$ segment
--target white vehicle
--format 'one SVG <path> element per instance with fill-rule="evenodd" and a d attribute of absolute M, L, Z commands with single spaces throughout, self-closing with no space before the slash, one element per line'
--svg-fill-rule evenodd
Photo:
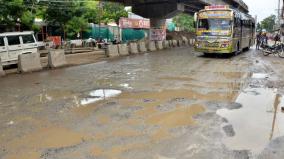
<path fill-rule="evenodd" d="M 38 53 L 37 42 L 33 32 L 31 31 L 25 31 L 23 32 L 11 32 L 1 33 L 0 36 L 0 54 L 2 65 L 18 64 L 18 55 L 23 54 L 34 53 Z"/>

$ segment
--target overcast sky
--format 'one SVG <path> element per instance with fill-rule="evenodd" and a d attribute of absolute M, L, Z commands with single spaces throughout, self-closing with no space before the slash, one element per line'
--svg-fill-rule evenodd
<path fill-rule="evenodd" d="M 279 0 L 242 0 L 249 6 L 250 14 L 253 16 L 257 15 L 258 19 L 258 21 L 260 21 L 269 16 L 272 14 L 273 14 L 277 15 L 278 1 Z M 282 4 L 281 5 L 282 7 Z"/>

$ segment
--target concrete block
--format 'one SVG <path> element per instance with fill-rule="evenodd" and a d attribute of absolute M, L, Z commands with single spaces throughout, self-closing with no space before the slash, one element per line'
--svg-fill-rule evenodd
<path fill-rule="evenodd" d="M 118 46 L 116 45 L 107 45 L 107 48 L 106 53 L 108 57 L 115 57 L 119 56 Z"/>
<path fill-rule="evenodd" d="M 156 47 L 158 50 L 162 50 L 164 48 L 163 45 L 163 41 L 156 41 Z"/>
<path fill-rule="evenodd" d="M 3 68 L 1 60 L 1 57 L 0 60 L 0 77 L 3 76 L 5 76 L 5 70 L 4 72 Z"/>
<path fill-rule="evenodd" d="M 138 48 L 138 47 L 137 43 L 130 43 L 129 46 L 130 47 L 129 50 L 131 54 L 138 54 L 139 53 Z"/>
<path fill-rule="evenodd" d="M 139 52 L 147 52 L 147 50 L 145 42 L 142 41 L 138 43 L 138 48 Z"/>
<path fill-rule="evenodd" d="M 118 47 L 120 57 L 121 56 L 129 55 L 129 52 L 127 44 L 119 44 Z"/>
<path fill-rule="evenodd" d="M 65 56 L 65 53 L 63 49 L 59 49 L 61 50 L 53 50 L 48 53 L 48 66 L 51 68 L 55 68 L 65 66 L 67 64 Z"/>
<path fill-rule="evenodd" d="M 40 60 L 40 54 L 38 53 L 31 53 L 29 54 L 20 54 L 18 57 L 18 70 L 21 72 L 30 72 L 42 70 L 42 68 Z"/>
<path fill-rule="evenodd" d="M 177 43 L 178 41 L 178 46 L 180 47 L 184 45 L 182 40 L 178 40 Z"/>
<path fill-rule="evenodd" d="M 177 40 L 172 40 L 172 45 L 173 47 L 177 47 L 178 43 L 177 44 Z"/>
<path fill-rule="evenodd" d="M 184 39 L 183 42 L 186 47 L 187 45 L 188 47 L 189 43 L 188 39 Z"/>
<path fill-rule="evenodd" d="M 168 40 L 164 40 L 163 43 L 163 47 L 167 49 L 167 48 L 171 47 L 169 45 L 169 41 Z"/>
<path fill-rule="evenodd" d="M 171 40 L 169 40 L 169 47 L 173 47 L 173 41 Z"/>
<path fill-rule="evenodd" d="M 150 41 L 148 45 L 148 50 L 151 51 L 156 51 L 156 46 L 154 41 Z"/>

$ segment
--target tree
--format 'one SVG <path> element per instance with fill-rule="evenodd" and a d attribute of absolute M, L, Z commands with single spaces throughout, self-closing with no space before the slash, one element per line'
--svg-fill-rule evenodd
<path fill-rule="evenodd" d="M 259 23 L 257 23 L 257 28 L 256 29 L 257 31 L 261 31 L 262 29 L 261 24 Z"/>
<path fill-rule="evenodd" d="M 117 23 L 118 24 L 120 18 L 122 17 L 126 17 L 128 16 L 128 12 L 125 10 L 123 5 L 117 3 L 109 2 L 105 2 L 103 6 L 102 5 L 102 10 L 101 21 L 105 23 L 107 23 L 113 21 Z"/>
<path fill-rule="evenodd" d="M 83 17 L 73 17 L 72 19 L 67 22 L 65 26 L 65 30 L 68 34 L 69 36 L 73 36 L 77 34 L 82 32 L 83 31 L 87 31 L 88 29 L 88 24 L 87 20 Z"/>
<path fill-rule="evenodd" d="M 262 29 L 266 29 L 268 32 L 272 32 L 274 27 L 276 23 L 276 16 L 274 15 L 270 15 L 270 16 L 266 18 L 262 21 L 261 22 L 261 27 Z"/>
<path fill-rule="evenodd" d="M 186 31 L 193 32 L 195 31 L 194 24 L 194 20 L 193 16 L 187 15 L 189 14 L 182 13 L 180 14 L 179 14 L 173 18 L 173 22 L 175 23 L 177 27 L 179 27 L 184 30 Z"/>

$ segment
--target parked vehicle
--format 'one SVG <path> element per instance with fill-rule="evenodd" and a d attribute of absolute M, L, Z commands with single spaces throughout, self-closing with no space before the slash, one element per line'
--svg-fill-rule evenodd
<path fill-rule="evenodd" d="M 266 44 L 262 44 L 261 46 L 263 53 L 264 56 L 269 56 L 267 55 L 273 54 L 274 56 L 278 55 L 279 57 L 284 58 L 284 45 L 283 43 L 280 43 L 270 46 Z"/>
<path fill-rule="evenodd" d="M 6 65 L 17 64 L 18 62 L 18 57 L 20 54 L 37 53 L 38 51 L 38 47 L 36 39 L 33 32 L 31 31 L 27 31 L 23 32 L 11 32 L 1 33 L 0 36 L 0 55 L 2 63 L 2 65 Z"/>

